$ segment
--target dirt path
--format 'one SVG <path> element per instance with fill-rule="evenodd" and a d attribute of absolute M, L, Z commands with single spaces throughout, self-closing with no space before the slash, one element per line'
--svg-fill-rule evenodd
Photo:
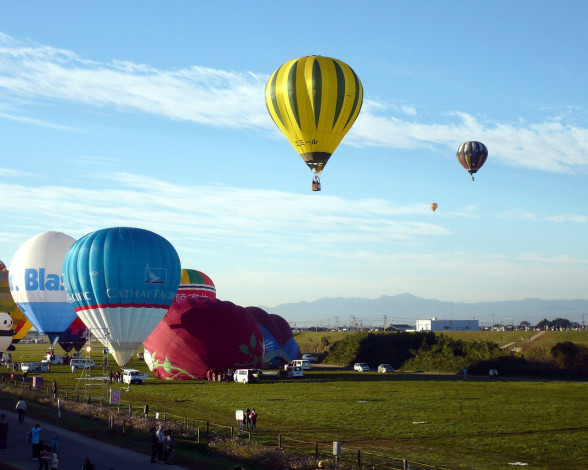
<path fill-rule="evenodd" d="M 544 330 L 539 331 L 539 332 L 528 339 L 527 342 L 530 342 L 535 340 L 541 336 L 547 331 Z M 514 341 L 501 346 L 500 345 L 500 349 L 506 349 L 522 341 Z"/>
<path fill-rule="evenodd" d="M 32 446 L 26 440 L 26 433 L 37 423 L 42 427 L 41 439 L 50 444 L 55 435 L 59 436 L 59 450 L 58 454 L 60 470 L 79 470 L 83 465 L 86 457 L 90 458 L 98 470 L 141 470 L 150 465 L 149 442 L 146 438 L 144 453 L 135 452 L 89 438 L 80 434 L 26 416 L 23 423 L 19 423 L 14 410 L 0 410 L 7 416 L 9 425 L 8 431 L 7 450 L 0 452 L 0 461 L 18 470 L 36 470 L 39 466 L 38 460 L 32 460 Z M 174 465 L 170 468 L 185 469 L 186 467 Z M 165 464 L 160 462 L 160 466 Z"/>

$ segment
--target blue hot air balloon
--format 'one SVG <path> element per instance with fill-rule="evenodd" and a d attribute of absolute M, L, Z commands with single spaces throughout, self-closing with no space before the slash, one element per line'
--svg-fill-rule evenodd
<path fill-rule="evenodd" d="M 81 237 L 67 253 L 63 264 L 64 280 L 68 292 L 68 296 L 78 315 L 93 335 L 112 351 L 116 361 L 121 367 L 125 364 L 162 319 L 176 296 L 180 282 L 181 268 L 178 254 L 169 241 L 157 234 L 143 229 L 118 227 L 99 230 Z"/>

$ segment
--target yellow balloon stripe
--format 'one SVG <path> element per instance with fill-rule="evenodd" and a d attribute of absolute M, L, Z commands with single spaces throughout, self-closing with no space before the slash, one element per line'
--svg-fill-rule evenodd
<path fill-rule="evenodd" d="M 339 60 L 320 56 L 310 56 L 292 60 L 284 64 L 274 72 L 268 81 L 265 94 L 267 110 L 274 121 L 309 167 L 320 172 L 359 114 L 363 98 L 363 89 L 357 76 L 351 68 Z"/>

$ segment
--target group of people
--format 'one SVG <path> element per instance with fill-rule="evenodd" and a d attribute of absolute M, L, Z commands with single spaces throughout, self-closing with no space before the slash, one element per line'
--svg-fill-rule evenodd
<path fill-rule="evenodd" d="M 57 453 L 59 445 L 58 435 L 55 435 L 50 445 L 47 444 L 40 438 L 42 429 L 39 424 L 35 424 L 29 433 L 27 433 L 27 438 L 32 445 L 32 461 L 38 460 L 39 464 L 39 470 L 57 470 L 59 461 Z"/>
<path fill-rule="evenodd" d="M 257 413 L 254 407 L 251 411 L 248 407 L 243 413 L 243 418 L 240 422 L 240 426 L 241 430 L 249 429 L 254 430 L 256 429 Z"/>
<path fill-rule="evenodd" d="M 151 463 L 155 463 L 159 461 L 162 461 L 170 465 L 173 463 L 173 458 L 175 450 L 174 441 L 171 429 L 164 430 L 162 424 L 157 427 L 153 427 L 150 429 L 151 455 Z"/>

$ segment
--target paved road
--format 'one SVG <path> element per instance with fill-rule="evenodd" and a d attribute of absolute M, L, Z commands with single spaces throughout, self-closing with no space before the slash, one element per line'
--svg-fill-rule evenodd
<path fill-rule="evenodd" d="M 168 466 L 161 462 L 155 465 L 150 464 L 149 443 L 147 435 L 144 453 L 133 452 L 110 444 L 95 440 L 79 434 L 26 416 L 24 423 L 19 423 L 16 413 L 12 410 L 0 410 L 7 416 L 9 425 L 7 450 L 0 452 L 0 461 L 11 465 L 20 470 L 36 470 L 39 466 L 38 460 L 32 461 L 32 445 L 26 442 L 26 434 L 37 422 L 42 426 L 41 439 L 50 444 L 54 435 L 59 435 L 59 470 L 80 470 L 84 464 L 85 458 L 89 457 L 96 467 L 96 470 L 143 470 L 147 467 L 158 467 L 180 469 L 186 469 L 178 465 Z"/>

